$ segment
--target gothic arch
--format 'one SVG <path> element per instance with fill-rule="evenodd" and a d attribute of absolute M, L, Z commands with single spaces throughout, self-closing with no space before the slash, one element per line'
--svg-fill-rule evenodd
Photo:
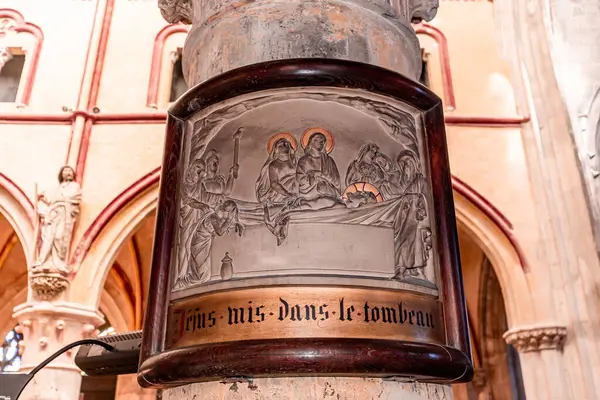
<path fill-rule="evenodd" d="M 480 247 L 490 261 L 499 281 L 506 306 L 506 310 L 509 326 L 515 326 L 526 324 L 534 319 L 532 318 L 533 308 L 529 307 L 522 307 L 523 304 L 533 304 L 532 296 L 528 284 L 522 262 L 522 256 L 514 245 L 515 239 L 508 236 L 506 232 L 484 211 L 462 193 L 455 190 L 454 195 L 456 214 L 459 229 L 468 234 Z"/>
<path fill-rule="evenodd" d="M 77 247 L 72 260 L 75 270 L 75 277 L 72 286 L 76 291 L 71 294 L 82 302 L 91 303 L 95 306 L 100 305 L 101 295 L 109 272 L 119 252 L 129 236 L 135 232 L 143 221 L 155 210 L 158 196 L 158 185 L 160 169 L 156 169 L 143 177 L 120 194 L 103 210 L 86 231 Z"/>
<path fill-rule="evenodd" d="M 14 230 L 23 248 L 28 266 L 30 261 L 33 237 L 33 220 L 35 216 L 34 206 L 22 190 L 13 181 L 0 172 L 0 212 L 8 221 Z"/>

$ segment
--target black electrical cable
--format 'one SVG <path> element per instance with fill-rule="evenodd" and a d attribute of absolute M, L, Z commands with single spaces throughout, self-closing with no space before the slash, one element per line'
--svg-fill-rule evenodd
<path fill-rule="evenodd" d="M 0 374 L 0 398 L 5 398 L 13 400 L 17 400 L 25 387 L 38 372 L 58 357 L 67 351 L 75 347 L 83 345 L 97 345 L 102 347 L 111 352 L 115 350 L 115 347 L 99 339 L 84 339 L 68 344 L 70 345 L 65 346 L 51 355 L 27 374 L 12 373 L 6 374 Z"/>

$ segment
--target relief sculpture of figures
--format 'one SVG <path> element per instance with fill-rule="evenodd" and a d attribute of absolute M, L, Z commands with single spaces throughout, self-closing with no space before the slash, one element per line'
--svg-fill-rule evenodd
<path fill-rule="evenodd" d="M 280 134 L 275 136 L 273 142 L 268 145 L 269 155 L 260 173 L 259 178 L 256 183 L 256 194 L 257 198 L 260 203 L 269 203 L 284 204 L 298 197 L 298 187 L 296 179 L 296 170 L 297 162 L 295 151 L 297 145 L 295 140 L 291 134 Z"/>
<path fill-rule="evenodd" d="M 377 187 L 380 192 L 385 199 L 389 199 L 393 197 L 392 180 L 390 174 L 393 173 L 392 168 L 393 168 L 391 160 L 385 155 L 381 153 L 379 147 L 373 143 L 365 143 L 360 149 L 357 158 L 352 162 L 348 168 L 346 176 L 346 186 L 359 182 L 367 182 Z"/>
<path fill-rule="evenodd" d="M 226 200 L 218 205 L 214 211 L 209 211 L 193 226 L 192 233 L 183 244 L 184 248 L 188 251 L 188 259 L 182 266 L 176 279 L 175 288 L 184 288 L 192 284 L 196 284 L 203 283 L 209 280 L 211 275 L 209 260 L 212 239 L 216 236 L 222 236 L 229 233 L 232 229 L 241 237 L 243 233 L 243 225 L 239 223 L 238 209 L 236 203 L 231 200 Z"/>
<path fill-rule="evenodd" d="M 335 161 L 329 155 L 327 149 L 328 142 L 324 131 L 317 131 L 307 136 L 307 132 L 304 136 L 308 139 L 304 154 L 298 162 L 296 176 L 299 186 L 300 195 L 307 199 L 313 199 L 321 197 L 335 199 L 341 195 L 340 180 L 340 176 Z"/>
<path fill-rule="evenodd" d="M 219 152 L 213 149 L 208 150 L 201 158 L 192 161 L 185 173 L 182 189 L 178 243 L 179 252 L 177 257 L 178 271 L 174 286 L 175 289 L 182 289 L 196 283 L 202 283 L 210 279 L 210 273 L 208 259 L 212 238 L 216 235 L 220 236 L 229 233 L 231 227 L 235 227 L 235 231 L 241 236 L 244 227 L 239 223 L 237 204 L 228 197 L 231 193 L 239 170 L 238 158 L 239 148 L 239 142 L 242 132 L 241 127 L 234 136 L 234 165 L 230 168 L 227 178 L 220 173 L 220 157 Z"/>
<path fill-rule="evenodd" d="M 400 203 L 398 214 L 394 222 L 394 234 L 396 269 L 395 279 L 405 279 L 407 275 L 420 279 L 427 279 L 424 273 L 432 246 L 431 239 L 431 230 L 427 218 L 426 185 L 424 175 L 420 172 L 419 161 L 417 154 L 408 149 L 400 152 L 396 159 L 397 166 L 393 166 L 389 157 L 381 152 L 378 146 L 373 143 L 366 143 L 361 147 L 355 160 L 351 162 L 346 175 L 346 182 L 348 186 L 361 182 L 369 183 L 379 190 L 384 200 L 399 199 Z"/>
<path fill-rule="evenodd" d="M 36 244 L 41 242 L 32 269 L 32 273 L 41 272 L 58 273 L 65 276 L 69 275 L 68 258 L 70 245 L 75 224 L 79 215 L 81 198 L 81 186 L 74 180 L 76 172 L 69 166 L 63 166 L 60 170 L 58 176 L 59 186 L 39 194 L 36 208 L 38 223 L 36 230 Z"/>
<path fill-rule="evenodd" d="M 230 197 L 239 171 L 238 159 L 241 134 L 239 129 L 233 136 L 233 164 L 227 177 L 219 173 L 221 154 L 215 149 L 208 150 L 190 161 L 183 177 L 177 259 L 178 269 L 175 276 L 174 290 L 184 289 L 218 279 L 212 266 L 211 249 L 215 237 L 235 233 L 241 237 L 246 227 L 252 229 L 250 237 L 255 237 L 254 227 L 264 226 L 274 236 L 277 246 L 282 246 L 287 239 L 289 224 L 352 224 L 386 228 L 393 232 L 394 265 L 390 267 L 394 279 L 403 281 L 415 278 L 420 281 L 429 280 L 425 273 L 432 248 L 432 235 L 428 214 L 426 181 L 422 173 L 418 153 L 410 150 L 410 145 L 400 146 L 396 157 L 388 157 L 376 143 L 365 143 L 359 148 L 355 159 L 348 160 L 347 173 L 342 181 L 333 153 L 335 136 L 325 128 L 309 128 L 298 139 L 290 131 L 273 134 L 266 144 L 267 155 L 254 184 L 255 199 L 235 199 Z M 231 258 L 223 257 L 220 264 L 228 266 Z"/>
<path fill-rule="evenodd" d="M 305 132 L 302 138 L 305 153 L 297 162 L 295 155 L 296 140 L 289 133 L 280 133 L 271 138 L 270 152 L 256 183 L 256 195 L 259 202 L 264 205 L 264 221 L 269 230 L 276 236 L 278 245 L 282 244 L 286 237 L 290 212 L 305 210 L 319 210 L 345 204 L 341 201 L 340 178 L 336 163 L 328 153 L 333 147 L 333 137 L 326 130 L 313 128 Z"/>

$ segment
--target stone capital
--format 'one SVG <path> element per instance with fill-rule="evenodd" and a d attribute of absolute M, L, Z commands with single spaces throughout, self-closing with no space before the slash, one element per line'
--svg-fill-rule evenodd
<path fill-rule="evenodd" d="M 430 21 L 435 17 L 439 4 L 439 0 L 393 0 L 392 5 L 399 16 L 413 22 L 420 22 L 421 20 Z M 182 22 L 186 24 L 192 24 L 193 20 L 193 3 L 201 0 L 158 0 L 158 6 L 164 19 L 170 23 L 177 23 Z M 389 3 L 382 0 L 367 1 L 363 0 L 344 0 L 350 3 L 357 3 L 369 7 L 376 6 L 384 7 Z M 253 3 L 250 1 L 244 1 L 231 4 L 230 8 L 236 8 L 247 3 Z M 217 5 L 218 8 L 224 9 L 228 8 L 226 4 Z"/>
<path fill-rule="evenodd" d="M 538 326 L 514 328 L 506 332 L 503 337 L 507 343 L 512 345 L 520 352 L 538 352 L 544 350 L 562 350 L 567 334 L 567 328 L 559 325 L 548 325 L 544 326 Z"/>
<path fill-rule="evenodd" d="M 168 22 L 173 24 L 181 22 L 188 24 L 192 24 L 192 0 L 158 0 L 158 6 L 164 19 Z"/>

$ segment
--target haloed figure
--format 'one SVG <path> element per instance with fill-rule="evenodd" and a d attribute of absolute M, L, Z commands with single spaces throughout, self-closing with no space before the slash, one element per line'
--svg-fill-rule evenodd
<path fill-rule="evenodd" d="M 296 175 L 299 186 L 300 195 L 305 198 L 312 199 L 322 197 L 336 199 L 341 195 L 340 182 L 340 176 L 335 161 L 327 154 L 326 147 L 326 138 L 324 134 L 320 133 L 314 133 L 310 138 L 306 147 L 305 153 L 298 162 Z"/>
<path fill-rule="evenodd" d="M 283 203 L 298 196 L 298 188 L 296 180 L 296 165 L 295 152 L 289 140 L 285 138 L 279 138 L 274 143 L 268 158 L 263 166 L 256 184 L 256 194 L 257 198 L 260 203 Z"/>

